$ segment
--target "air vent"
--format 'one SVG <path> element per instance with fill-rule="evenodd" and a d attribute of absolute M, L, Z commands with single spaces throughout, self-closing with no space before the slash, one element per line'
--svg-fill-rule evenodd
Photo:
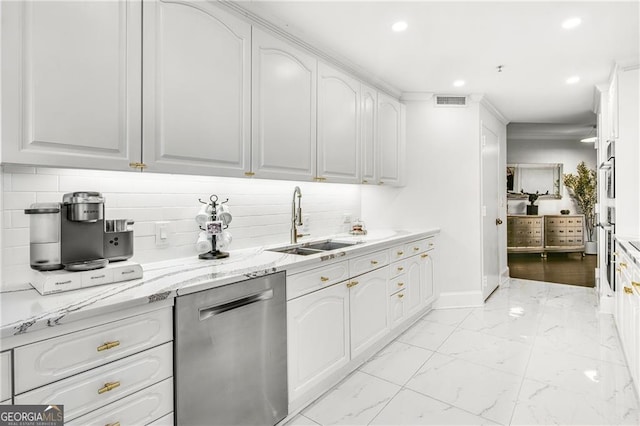
<path fill-rule="evenodd" d="M 466 96 L 447 96 L 437 95 L 435 98 L 436 106 L 466 106 Z"/>

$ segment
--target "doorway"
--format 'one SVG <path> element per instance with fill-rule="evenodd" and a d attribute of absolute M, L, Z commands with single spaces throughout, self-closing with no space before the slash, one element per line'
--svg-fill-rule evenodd
<path fill-rule="evenodd" d="M 593 143 L 583 143 L 579 140 L 593 130 L 593 125 L 512 123 L 507 126 L 507 173 L 511 173 L 507 204 L 507 238 L 508 264 L 510 277 L 590 287 L 595 287 L 595 271 L 598 262 L 596 253 L 584 255 L 585 242 L 589 239 L 584 212 L 564 183 L 566 174 L 578 175 L 579 164 L 584 163 L 587 169 L 597 172 L 597 153 Z"/>

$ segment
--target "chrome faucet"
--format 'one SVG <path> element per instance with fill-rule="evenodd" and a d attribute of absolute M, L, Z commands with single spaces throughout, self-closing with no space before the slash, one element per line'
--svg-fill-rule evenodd
<path fill-rule="evenodd" d="M 292 206 L 291 221 L 292 222 L 291 229 L 291 243 L 293 244 L 297 243 L 297 238 L 309 234 L 298 234 L 297 227 L 303 225 L 302 221 L 301 198 L 302 196 L 300 188 L 297 185 L 294 190 L 292 202 Z M 298 199 L 298 206 L 296 209 L 296 195 Z"/>

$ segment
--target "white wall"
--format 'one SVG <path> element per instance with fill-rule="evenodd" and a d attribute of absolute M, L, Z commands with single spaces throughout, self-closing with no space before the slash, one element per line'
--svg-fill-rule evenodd
<path fill-rule="evenodd" d="M 582 143 L 578 141 L 556 140 L 515 140 L 507 139 L 507 164 L 520 163 L 563 163 L 563 174 L 571 173 L 575 174 L 578 163 L 584 161 L 589 168 L 596 169 L 596 158 L 597 154 L 593 143 Z M 563 184 L 562 199 L 538 199 L 536 203 L 539 207 L 538 211 L 540 215 L 560 214 L 560 210 L 567 209 L 573 214 L 581 213 Z M 508 214 L 526 214 L 526 205 L 529 204 L 528 200 L 508 200 Z M 509 137 L 507 129 L 507 138 Z"/>
<path fill-rule="evenodd" d="M 477 298 L 481 287 L 480 193 L 479 172 L 480 165 L 479 132 L 479 104 L 472 103 L 466 107 L 435 107 L 433 99 L 406 102 L 406 186 L 401 188 L 362 187 L 362 204 L 363 218 L 369 226 L 390 226 L 405 228 L 415 228 L 437 226 L 441 228 L 438 244 L 438 261 L 436 270 L 439 293 L 458 294 L 460 303 L 464 304 L 463 300 L 473 300 L 470 304 L 481 303 Z"/>
<path fill-rule="evenodd" d="M 241 179 L 128 172 L 118 172 L 3 166 L 1 175 L 2 195 L 0 206 L 2 213 L 2 269 L 0 291 L 28 288 L 26 276 L 29 270 L 29 218 L 22 211 L 34 202 L 60 202 L 64 193 L 87 190 L 102 192 L 106 199 L 106 219 L 127 218 L 135 220 L 134 231 L 134 260 L 143 263 L 197 255 L 194 244 L 199 230 L 194 218 L 200 207 L 197 199 L 208 197 L 212 192 L 228 199 L 233 219 L 228 230 L 234 235 L 231 250 L 290 241 L 291 202 L 294 186 L 300 186 L 303 195 L 302 202 L 303 216 L 309 216 L 308 231 L 315 237 L 343 232 L 349 227 L 341 222 L 345 212 L 355 218 L 361 214 L 360 187 L 356 185 Z M 155 247 L 155 221 L 169 221 L 170 245 L 164 249 Z"/>

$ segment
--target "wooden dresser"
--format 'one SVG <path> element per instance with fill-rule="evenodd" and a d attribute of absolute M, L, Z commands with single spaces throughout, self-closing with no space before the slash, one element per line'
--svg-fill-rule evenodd
<path fill-rule="evenodd" d="M 522 215 L 518 216 L 507 216 L 507 242 L 508 252 L 544 252 L 544 238 L 543 229 L 544 217 L 532 215 Z"/>
<path fill-rule="evenodd" d="M 540 253 L 544 256 L 549 252 L 584 252 L 584 215 L 513 215 L 507 217 L 507 245 L 508 253 L 521 253 L 525 252 Z"/>
<path fill-rule="evenodd" d="M 550 252 L 573 252 L 584 251 L 585 246 L 584 241 L 584 215 L 544 215 L 545 222 L 544 226 L 545 232 L 545 251 Z"/>

